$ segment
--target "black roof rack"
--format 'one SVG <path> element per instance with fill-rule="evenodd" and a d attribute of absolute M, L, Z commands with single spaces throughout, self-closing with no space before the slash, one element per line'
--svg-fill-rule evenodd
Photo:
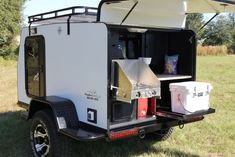
<path fill-rule="evenodd" d="M 41 21 L 53 19 L 62 17 L 66 17 L 70 18 L 75 15 L 83 15 L 94 16 L 96 19 L 97 13 L 97 8 L 92 7 L 80 6 L 74 6 L 76 7 L 71 7 L 63 9 L 53 11 L 39 14 L 31 16 L 28 17 L 28 23 L 30 24 Z"/>

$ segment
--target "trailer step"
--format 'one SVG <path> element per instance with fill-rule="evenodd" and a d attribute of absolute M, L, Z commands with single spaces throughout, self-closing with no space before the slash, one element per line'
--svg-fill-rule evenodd
<path fill-rule="evenodd" d="M 75 139 L 75 140 L 84 141 L 91 141 L 101 139 L 106 137 L 107 136 L 103 133 L 97 133 L 89 131 L 82 129 L 73 129 L 65 128 L 67 129 L 62 129 L 58 131 L 63 134 L 71 137 Z"/>
<path fill-rule="evenodd" d="M 161 110 L 163 111 L 157 111 L 157 116 L 161 117 L 172 118 L 170 119 L 185 120 L 191 119 L 193 118 L 202 116 L 208 114 L 215 113 L 215 109 L 211 108 L 207 109 L 209 110 L 198 111 L 194 113 L 190 114 L 182 114 L 173 112 L 165 111 Z"/>
<path fill-rule="evenodd" d="M 22 111 L 20 114 L 21 118 L 25 120 L 29 119 L 28 118 L 28 111 Z"/>

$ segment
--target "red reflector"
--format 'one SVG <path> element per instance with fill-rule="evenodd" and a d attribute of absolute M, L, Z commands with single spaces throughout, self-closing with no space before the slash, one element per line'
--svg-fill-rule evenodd
<path fill-rule="evenodd" d="M 113 140 L 122 138 L 130 136 L 134 136 L 138 134 L 138 130 L 136 129 L 132 129 L 130 130 L 129 130 L 121 132 L 111 132 L 109 135 L 109 139 Z"/>

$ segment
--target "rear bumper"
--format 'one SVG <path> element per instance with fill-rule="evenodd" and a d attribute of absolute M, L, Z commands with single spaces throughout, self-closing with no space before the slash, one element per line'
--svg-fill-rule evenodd
<path fill-rule="evenodd" d="M 106 133 L 102 132 L 88 131 L 84 129 L 78 128 L 80 129 L 63 129 L 59 131 L 61 133 L 80 141 L 93 141 L 105 138 L 112 141 L 113 140 L 121 139 L 126 137 L 135 136 L 139 135 L 141 137 L 143 135 L 160 130 L 163 128 L 168 128 L 176 126 L 181 126 L 181 127 L 185 124 L 194 122 L 199 121 L 204 119 L 204 115 L 215 113 L 215 109 L 210 108 L 209 110 L 201 111 L 188 115 L 186 115 L 175 113 L 164 111 L 158 111 L 156 116 L 160 117 L 155 121 L 150 122 L 152 123 L 144 124 L 140 125 L 140 124 L 127 127 L 114 129 Z"/>
<path fill-rule="evenodd" d="M 70 137 L 76 140 L 81 141 L 94 141 L 102 139 L 106 139 L 111 141 L 128 137 L 135 136 L 142 134 L 144 134 L 156 131 L 161 129 L 162 125 L 163 124 L 159 124 L 155 123 L 156 124 L 146 125 L 145 125 L 141 127 L 136 127 L 125 129 L 119 130 L 115 130 L 108 132 L 109 133 L 91 131 L 84 129 L 78 128 L 80 129 L 70 129 L 68 128 L 59 130 L 60 133 Z"/>

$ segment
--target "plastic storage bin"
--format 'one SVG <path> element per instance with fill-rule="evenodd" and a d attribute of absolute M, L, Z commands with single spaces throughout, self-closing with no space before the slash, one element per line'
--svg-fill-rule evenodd
<path fill-rule="evenodd" d="M 209 108 L 209 95 L 212 89 L 212 87 L 210 83 L 198 82 L 182 82 L 180 83 L 172 83 L 170 84 L 171 98 L 171 106 L 172 112 L 180 113 L 184 114 L 188 114 L 193 113 L 197 111 L 204 110 L 208 110 Z"/>

